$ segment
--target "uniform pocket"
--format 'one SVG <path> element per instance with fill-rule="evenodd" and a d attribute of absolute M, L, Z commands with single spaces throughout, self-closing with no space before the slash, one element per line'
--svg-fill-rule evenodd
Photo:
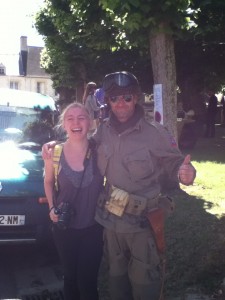
<path fill-rule="evenodd" d="M 141 148 L 143 149 L 139 149 L 134 152 L 127 154 L 124 159 L 124 164 L 129 173 L 132 180 L 136 182 L 141 181 L 143 182 L 144 179 L 146 179 L 153 173 L 154 169 L 152 158 L 147 148 Z"/>
<path fill-rule="evenodd" d="M 160 280 L 161 275 L 160 272 L 160 260 L 155 244 L 153 237 L 149 233 L 140 233 L 133 239 L 132 252 L 132 256 L 129 265 L 128 271 L 131 281 L 138 283 L 136 284 L 141 284 L 146 285 L 151 283 L 149 282 Z"/>

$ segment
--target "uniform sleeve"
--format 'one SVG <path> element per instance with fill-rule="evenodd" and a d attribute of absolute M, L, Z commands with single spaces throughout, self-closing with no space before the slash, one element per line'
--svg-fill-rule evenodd
<path fill-rule="evenodd" d="M 155 129 L 153 135 L 152 144 L 155 146 L 152 148 L 152 152 L 153 150 L 155 156 L 159 159 L 160 164 L 167 176 L 171 179 L 175 181 L 178 179 L 178 172 L 179 168 L 183 162 L 184 161 L 184 157 L 181 153 L 178 147 L 174 138 L 171 134 L 166 128 L 159 124 L 155 124 L 153 125 Z"/>

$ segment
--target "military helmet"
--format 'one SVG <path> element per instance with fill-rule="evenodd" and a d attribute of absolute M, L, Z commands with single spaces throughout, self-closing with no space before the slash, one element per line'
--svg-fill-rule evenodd
<path fill-rule="evenodd" d="M 140 94 L 141 91 L 139 83 L 136 77 L 131 73 L 125 71 L 121 71 L 119 72 L 111 73 L 106 75 L 103 81 L 103 85 L 102 86 L 106 97 L 109 96 L 115 96 L 129 94 Z"/>

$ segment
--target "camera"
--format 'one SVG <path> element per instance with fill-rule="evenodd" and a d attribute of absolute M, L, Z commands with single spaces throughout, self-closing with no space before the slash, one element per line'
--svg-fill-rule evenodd
<path fill-rule="evenodd" d="M 68 228 L 70 223 L 71 215 L 71 207 L 69 202 L 63 202 L 59 207 L 55 208 L 55 215 L 56 213 L 59 217 L 58 218 L 58 222 L 56 223 L 58 227 L 58 228 L 63 229 L 63 230 Z"/>

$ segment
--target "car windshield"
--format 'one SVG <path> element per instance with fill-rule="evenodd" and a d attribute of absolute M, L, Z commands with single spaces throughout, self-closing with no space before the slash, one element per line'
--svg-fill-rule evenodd
<path fill-rule="evenodd" d="M 11 140 L 18 143 L 28 142 L 32 142 L 42 144 L 51 139 L 53 136 L 54 112 L 48 107 L 42 109 L 38 107 L 31 108 L 14 106 L 0 105 L 0 142 Z"/>

